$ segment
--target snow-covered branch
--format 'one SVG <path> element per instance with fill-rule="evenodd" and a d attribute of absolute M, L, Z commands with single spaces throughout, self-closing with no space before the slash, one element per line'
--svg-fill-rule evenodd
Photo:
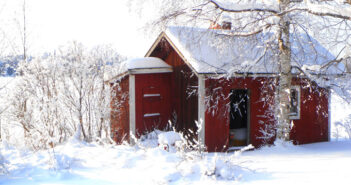
<path fill-rule="evenodd" d="M 351 10 L 350 5 L 343 3 L 341 4 L 336 2 L 320 3 L 314 3 L 310 1 L 298 2 L 290 2 L 289 6 L 292 7 L 285 10 L 284 11 L 280 10 L 278 1 L 270 1 L 272 2 L 267 1 L 263 2 L 259 1 L 245 1 L 229 2 L 225 2 L 217 0 L 209 0 L 209 2 L 219 9 L 224 12 L 235 13 L 256 12 L 260 12 L 271 13 L 275 15 L 280 16 L 296 11 L 304 11 L 314 15 L 321 16 L 327 16 L 344 19 L 351 20 Z"/>
<path fill-rule="evenodd" d="M 234 5 L 236 6 L 230 6 L 230 8 L 229 9 L 229 4 L 226 4 L 222 2 L 216 1 L 218 0 L 209 0 L 210 4 L 211 3 L 217 8 L 225 12 L 241 13 L 248 12 L 267 12 L 275 14 L 279 14 L 279 10 L 273 6 L 268 7 L 266 4 L 262 3 L 258 3 L 255 1 L 251 1 L 247 3 L 239 3 Z"/>
<path fill-rule="evenodd" d="M 327 9 L 315 8 L 317 9 L 311 8 L 304 8 L 300 7 L 302 8 L 293 8 L 279 14 L 277 15 L 282 15 L 287 14 L 291 12 L 297 11 L 301 11 L 309 13 L 317 16 L 330 17 L 343 19 L 347 20 L 351 20 L 351 11 L 349 10 L 344 9 L 336 11 L 329 11 Z M 326 9 L 327 11 L 325 11 Z"/>
<path fill-rule="evenodd" d="M 351 6 L 347 4 L 343 3 L 342 4 L 335 1 L 333 1 L 326 3 L 314 3 L 309 0 L 308 0 L 298 4 L 296 6 L 284 12 L 285 14 L 290 12 L 297 11 L 303 11 L 318 16 L 326 16 L 330 17 L 343 19 L 347 20 L 351 20 Z"/>
<path fill-rule="evenodd" d="M 248 37 L 258 34 L 262 32 L 266 29 L 270 28 L 272 25 L 270 24 L 266 24 L 268 25 L 264 25 L 263 27 L 260 27 L 252 31 L 248 32 L 232 32 L 228 34 L 228 35 L 240 37 Z"/>

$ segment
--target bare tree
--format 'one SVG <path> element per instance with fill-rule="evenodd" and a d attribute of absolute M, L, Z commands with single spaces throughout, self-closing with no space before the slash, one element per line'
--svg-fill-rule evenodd
<path fill-rule="evenodd" d="M 109 63 L 119 62 L 120 57 L 112 48 L 105 46 L 98 47 L 92 50 L 87 50 L 82 44 L 74 43 L 62 49 L 57 53 L 47 54 L 47 56 L 35 58 L 29 62 L 22 61 L 18 67 L 24 74 L 17 77 L 16 85 L 12 90 L 9 102 L 9 108 L 4 115 L 8 122 L 7 127 L 11 124 L 19 126 L 23 131 L 24 143 L 19 143 L 34 149 L 53 147 L 65 141 L 76 133 L 79 129 L 83 140 L 89 142 L 95 141 L 110 142 L 109 129 L 109 89 L 104 82 L 103 78 L 105 65 Z"/>
<path fill-rule="evenodd" d="M 28 56 L 28 42 L 30 34 L 30 30 L 28 24 L 28 11 L 27 0 L 14 1 L 9 1 L 5 0 L 5 1 L 0 2 L 0 20 L 1 24 L 0 33 L 0 42 L 1 40 L 0 49 L 1 55 L 21 55 L 25 60 Z"/>
<path fill-rule="evenodd" d="M 23 55 L 23 60 L 26 61 L 27 59 L 27 28 L 26 11 L 26 0 L 23 0 L 22 10 L 23 14 L 23 26 L 22 39 Z"/>
<path fill-rule="evenodd" d="M 349 50 L 351 30 L 351 6 L 343 1 L 303 0 L 261 0 L 257 1 L 253 0 L 236 0 L 232 1 L 222 0 L 205 0 L 179 1 L 169 0 L 160 2 L 160 14 L 158 18 L 151 23 L 153 30 L 155 26 L 163 29 L 170 25 L 185 25 L 198 26 L 202 27 L 210 22 L 215 24 L 224 17 L 231 23 L 232 27 L 229 35 L 246 38 L 257 35 L 261 35 L 259 41 L 264 43 L 265 49 L 277 48 L 276 56 L 279 69 L 277 75 L 279 80 L 276 95 L 277 108 L 276 111 L 276 139 L 289 140 L 290 126 L 290 108 L 292 71 L 297 70 L 302 74 L 315 80 L 320 79 L 330 79 L 337 76 L 330 77 L 330 72 L 333 67 L 335 74 L 344 74 L 348 72 L 347 67 L 350 63 L 350 55 L 345 51 Z M 327 47 L 327 49 L 333 50 L 334 58 L 328 57 L 325 51 L 323 51 L 316 46 L 316 40 Z M 266 51 L 263 56 L 258 58 L 257 62 L 268 57 L 273 60 Z M 305 65 L 306 58 L 314 62 Z M 318 64 L 318 69 L 311 67 Z M 151 2 L 158 2 L 154 0 Z"/>

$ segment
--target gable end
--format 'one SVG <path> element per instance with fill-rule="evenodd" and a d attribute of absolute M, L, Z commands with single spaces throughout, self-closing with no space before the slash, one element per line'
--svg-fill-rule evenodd
<path fill-rule="evenodd" d="M 171 49 L 164 49 L 171 46 L 173 50 L 174 50 L 188 67 L 198 76 L 198 73 L 194 68 L 187 60 L 184 56 L 175 45 L 171 40 L 166 34 L 165 32 L 162 32 L 158 37 L 146 54 L 145 57 L 157 57 L 162 59 L 165 60 L 169 53 L 170 53 Z M 158 52 L 159 50 L 159 54 Z"/>

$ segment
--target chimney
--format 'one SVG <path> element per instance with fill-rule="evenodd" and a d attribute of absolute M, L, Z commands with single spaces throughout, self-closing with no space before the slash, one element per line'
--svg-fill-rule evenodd
<path fill-rule="evenodd" d="M 222 29 L 227 30 L 231 30 L 232 23 L 228 21 L 223 21 L 222 23 L 222 27 L 221 25 Z"/>
<path fill-rule="evenodd" d="M 233 19 L 230 16 L 226 15 L 221 15 L 221 17 L 220 17 L 218 22 L 217 23 L 217 19 L 216 21 L 211 21 L 211 24 L 209 28 L 212 29 L 216 29 L 231 30 L 232 26 L 231 20 Z M 222 24 L 218 24 L 219 21 Z"/>
<path fill-rule="evenodd" d="M 209 29 L 218 29 L 227 30 L 231 30 L 232 23 L 228 21 L 223 21 L 221 25 L 216 22 L 211 22 Z"/>

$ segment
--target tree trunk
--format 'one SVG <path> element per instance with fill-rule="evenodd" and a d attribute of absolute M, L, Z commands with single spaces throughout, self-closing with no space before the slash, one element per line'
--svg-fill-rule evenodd
<path fill-rule="evenodd" d="M 290 104 L 290 99 L 291 77 L 292 79 L 291 70 L 291 55 L 290 33 L 290 24 L 287 16 L 282 16 L 280 19 L 280 27 L 278 35 L 279 51 L 279 61 L 280 65 L 279 78 L 277 105 L 277 129 L 276 138 L 287 141 L 291 138 L 289 136 L 290 132 L 290 120 L 289 116 L 290 110 L 289 108 Z M 284 11 L 289 3 L 289 0 L 281 0 L 280 2 L 281 6 L 281 10 Z"/>
<path fill-rule="evenodd" d="M 83 140 L 87 142 L 88 142 L 88 138 L 84 127 L 83 118 L 83 91 L 82 93 L 83 89 L 83 80 L 81 76 L 79 80 L 79 82 L 80 84 L 78 92 L 79 90 L 79 105 L 78 109 L 79 119 L 79 123 L 81 127 L 81 129 L 83 136 Z"/>

